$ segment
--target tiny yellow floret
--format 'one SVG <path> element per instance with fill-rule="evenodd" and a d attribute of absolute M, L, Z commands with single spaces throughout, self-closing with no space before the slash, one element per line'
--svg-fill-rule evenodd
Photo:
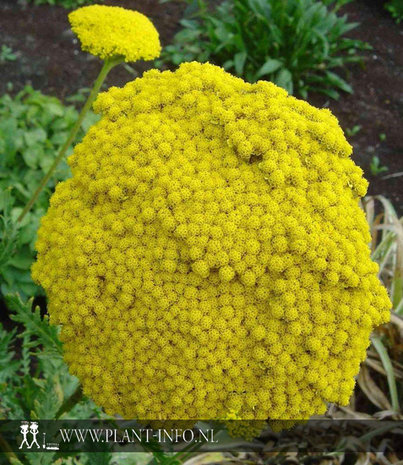
<path fill-rule="evenodd" d="M 150 60 L 159 57 L 161 49 L 158 32 L 148 18 L 139 12 L 119 7 L 100 5 L 90 5 L 78 9 L 70 13 L 68 17 L 73 31 L 81 42 L 82 49 L 104 60 L 122 56 L 125 62 L 133 62 L 141 59 Z"/>

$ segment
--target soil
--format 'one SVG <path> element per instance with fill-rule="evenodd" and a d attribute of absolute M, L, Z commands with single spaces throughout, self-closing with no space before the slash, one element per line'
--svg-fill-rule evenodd
<path fill-rule="evenodd" d="M 370 182 L 369 194 L 383 194 L 391 200 L 399 214 L 403 215 L 403 174 L 403 156 L 402 127 L 403 103 L 403 29 L 394 22 L 379 0 L 358 0 L 344 7 L 343 12 L 348 14 L 349 20 L 361 23 L 358 28 L 351 32 L 349 36 L 369 42 L 374 49 L 364 53 L 365 61 L 362 66 L 354 65 L 344 70 L 354 90 L 353 95 L 345 94 L 337 101 L 313 94 L 307 99 L 317 106 L 328 106 L 338 118 L 354 148 L 353 158 L 364 170 L 367 178 Z M 8 45 L 18 56 L 17 61 L 0 63 L 0 94 L 9 90 L 13 93 L 29 84 L 47 94 L 57 96 L 63 100 L 80 89 L 90 87 L 100 68 L 100 61 L 88 54 L 81 52 L 77 41 L 70 31 L 65 8 L 47 5 L 35 6 L 22 4 L 15 0 L 0 0 L 0 45 Z M 157 0 L 106 0 L 105 4 L 123 6 L 141 11 L 151 18 L 160 33 L 162 44 L 167 45 L 179 27 L 179 21 L 182 16 L 184 3 L 178 0 L 162 4 Z M 121 86 L 152 65 L 148 63 L 135 63 L 135 69 L 121 66 L 114 69 L 108 77 L 107 84 Z M 382 165 L 388 167 L 388 171 L 377 176 L 372 175 L 369 166 L 373 156 L 378 156 Z M 356 135 L 350 135 L 350 130 L 357 126 L 362 127 Z"/>
<path fill-rule="evenodd" d="M 403 27 L 396 24 L 385 9 L 381 0 L 362 0 L 353 2 L 343 8 L 343 12 L 348 14 L 349 21 L 360 22 L 359 26 L 349 33 L 350 37 L 362 40 L 370 44 L 374 49 L 363 53 L 365 59 L 362 66 L 355 65 L 346 70 L 347 80 L 353 86 L 354 94 L 343 93 L 339 100 L 326 99 L 322 96 L 313 96 L 307 100 L 318 106 L 327 106 L 339 119 L 341 126 L 347 133 L 346 137 L 354 148 L 353 159 L 364 169 L 366 178 L 370 181 L 369 193 L 373 195 L 383 195 L 391 200 L 400 217 L 403 213 L 403 140 L 402 136 L 403 122 Z M 381 165 L 386 166 L 388 171 L 377 176 L 372 175 L 369 164 L 374 156 L 379 157 Z M 352 130 L 356 125 L 361 127 L 358 133 L 352 136 L 348 136 L 348 130 Z"/>

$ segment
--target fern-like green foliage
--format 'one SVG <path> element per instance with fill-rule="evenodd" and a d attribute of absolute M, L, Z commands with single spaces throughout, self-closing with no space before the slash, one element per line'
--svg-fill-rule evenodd
<path fill-rule="evenodd" d="M 15 353 L 13 349 L 13 344 L 15 336 L 16 330 L 9 332 L 4 329 L 0 322 L 0 365 L 2 368 L 0 371 L 0 386 L 2 386 L 6 381 L 14 376 L 17 371 L 19 366 L 19 362 L 14 359 Z"/>
<path fill-rule="evenodd" d="M 8 332 L 0 326 L 0 364 L 7 368 L 0 370 L 0 419 L 55 419 L 62 407 L 79 388 L 79 381 L 68 373 L 68 369 L 62 358 L 62 345 L 58 337 L 59 327 L 50 325 L 46 316 L 42 317 L 39 307 L 33 308 L 33 299 L 25 301 L 17 294 L 11 294 L 4 297 L 12 320 L 18 324 L 19 332 L 15 330 Z M 75 418 L 89 418 L 95 415 L 99 417 L 100 411 L 92 402 L 85 400 L 63 412 Z"/>
<path fill-rule="evenodd" d="M 10 316 L 12 320 L 22 325 L 23 331 L 19 333 L 19 337 L 24 338 L 24 348 L 32 350 L 38 348 L 39 346 L 43 349 L 36 354 L 40 357 L 51 355 L 59 359 L 62 354 L 62 345 L 58 337 L 59 327 L 49 324 L 47 315 L 41 317 L 39 306 L 34 307 L 32 298 L 25 302 L 21 298 L 18 294 L 10 294 L 5 297 L 7 306 L 12 312 Z"/>
<path fill-rule="evenodd" d="M 16 220 L 56 156 L 59 148 L 65 141 L 78 116 L 78 112 L 73 105 L 65 106 L 57 98 L 46 96 L 30 87 L 26 88 L 14 97 L 7 94 L 0 97 L 0 263 L 0 293 L 5 294 L 16 291 L 26 296 L 37 295 L 42 291 L 31 281 L 30 268 L 35 256 L 34 246 L 41 216 L 46 212 L 50 195 L 58 181 L 66 179 L 70 173 L 66 162 L 61 163 L 46 189 L 42 191 L 32 210 L 27 214 L 21 224 L 17 224 Z M 79 139 L 97 117 L 91 112 L 83 123 Z"/>
<path fill-rule="evenodd" d="M 42 317 L 39 307 L 33 306 L 33 299 L 24 300 L 17 294 L 9 294 L 4 297 L 11 318 L 16 324 L 14 329 L 7 331 L 0 323 L 0 420 L 38 420 L 108 418 L 91 400 L 76 394 L 80 392 L 79 380 L 68 373 L 68 369 L 62 358 L 62 344 L 58 338 L 59 328 L 55 326 L 50 326 L 46 315 Z M 63 453 L 38 452 L 31 454 L 19 455 L 16 464 L 41 465 L 69 465 L 110 464 L 113 456 L 107 451 L 102 454 L 92 454 L 88 453 L 74 454 L 74 461 L 68 460 Z M 2 463 L 2 448 L 3 444 L 0 440 L 0 463 Z M 113 462 L 128 465 L 135 463 L 128 461 Z"/>

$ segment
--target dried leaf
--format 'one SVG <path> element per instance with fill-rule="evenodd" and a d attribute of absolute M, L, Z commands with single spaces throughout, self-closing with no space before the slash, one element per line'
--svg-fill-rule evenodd
<path fill-rule="evenodd" d="M 386 396 L 370 376 L 368 368 L 364 365 L 363 365 L 357 378 L 357 381 L 360 387 L 367 397 L 374 405 L 383 410 L 391 410 L 392 407 Z"/>

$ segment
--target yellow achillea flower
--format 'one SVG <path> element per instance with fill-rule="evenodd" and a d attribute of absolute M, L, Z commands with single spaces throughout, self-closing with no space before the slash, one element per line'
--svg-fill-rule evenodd
<path fill-rule="evenodd" d="M 122 88 L 113 88 L 99 96 L 94 106 L 102 116 L 68 158 L 74 177 L 58 185 L 37 237 L 38 262 L 33 266 L 33 278 L 45 288 L 49 299 L 50 322 L 62 325 L 61 336 L 69 369 L 80 378 L 85 392 L 108 412 L 139 419 L 225 419 L 231 412 L 243 420 L 280 420 L 305 419 L 324 412 L 327 402 L 347 404 L 373 328 L 390 318 L 390 301 L 377 276 L 378 266 L 370 260 L 368 224 L 358 202 L 368 188 L 361 171 L 350 158 L 351 150 L 335 117 L 326 109 L 316 109 L 269 82 L 249 84 L 210 64 L 185 63 L 176 72 L 152 70 Z"/>
<path fill-rule="evenodd" d="M 73 31 L 79 39 L 83 50 L 99 57 L 104 60 L 118 56 L 123 56 L 126 62 L 141 60 L 150 60 L 159 56 L 161 49 L 158 32 L 148 18 L 141 13 L 123 8 L 101 5 L 92 5 L 77 9 L 69 14 L 69 19 Z"/>

